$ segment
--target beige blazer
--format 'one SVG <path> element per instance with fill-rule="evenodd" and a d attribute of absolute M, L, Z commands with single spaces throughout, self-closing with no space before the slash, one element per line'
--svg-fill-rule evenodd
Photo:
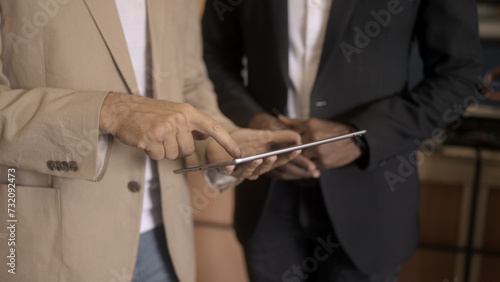
<path fill-rule="evenodd" d="M 98 119 L 101 102 L 108 91 L 137 93 L 137 86 L 114 0 L 0 0 L 1 26 L 0 125 L 0 281 L 127 281 L 132 277 L 138 245 L 143 193 L 145 156 L 143 151 L 126 146 L 108 136 L 107 154 L 98 150 Z M 202 62 L 197 0 L 147 0 L 148 15 L 153 63 L 149 73 L 155 98 L 190 103 L 219 120 L 230 130 L 235 127 L 218 110 L 212 89 Z M 163 216 L 168 245 L 176 272 L 181 281 L 195 281 L 195 267 L 190 199 L 184 176 L 172 174 L 173 170 L 183 166 L 183 161 L 159 161 Z M 11 247 L 15 256 L 15 275 L 8 272 L 12 255 Z M 9 182 L 15 183 L 15 195 L 8 192 Z M 9 181 L 8 168 L 16 169 Z M 14 217 L 9 217 L 7 208 L 13 209 Z M 7 229 L 13 223 L 16 230 Z"/>

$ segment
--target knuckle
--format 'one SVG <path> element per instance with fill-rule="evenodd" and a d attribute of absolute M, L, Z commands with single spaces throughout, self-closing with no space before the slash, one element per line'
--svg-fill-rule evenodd
<path fill-rule="evenodd" d="M 188 114 L 192 114 L 193 112 L 197 111 L 191 104 L 187 103 L 182 103 L 178 105 L 181 112 L 188 115 Z"/>
<path fill-rule="evenodd" d="M 165 158 L 169 159 L 170 160 L 176 160 L 178 157 L 179 159 L 180 150 L 178 146 L 179 145 L 172 142 L 164 142 L 163 145 L 164 152 Z"/>
<path fill-rule="evenodd" d="M 191 155 L 195 152 L 195 150 L 194 146 L 188 146 L 190 147 L 182 148 L 181 151 L 180 155 L 183 157 L 185 157 Z"/>
<path fill-rule="evenodd" d="M 195 107 L 192 105 L 188 103 L 182 103 L 182 105 L 185 109 L 190 111 L 195 110 Z"/>
<path fill-rule="evenodd" d="M 171 118 L 176 124 L 180 124 L 182 125 L 187 124 L 187 118 L 185 114 L 181 112 L 177 112 L 173 114 L 172 114 Z"/>
<path fill-rule="evenodd" d="M 138 140 L 136 144 L 135 143 L 135 147 L 143 150 L 147 150 L 148 149 L 147 146 L 147 142 L 144 141 L 146 140 Z"/>
<path fill-rule="evenodd" d="M 165 154 L 165 158 L 169 159 L 170 160 L 177 160 L 175 159 L 179 158 L 179 152 L 166 152 Z"/>
<path fill-rule="evenodd" d="M 161 118 L 151 122 L 151 123 L 148 130 L 148 134 L 150 134 L 154 136 L 161 135 L 163 131 L 167 129 L 169 123 L 167 118 Z"/>
<path fill-rule="evenodd" d="M 174 130 L 175 126 L 170 122 L 164 122 L 162 126 L 161 127 L 159 126 L 154 129 L 156 129 L 155 132 L 156 134 L 161 135 L 163 133 L 170 133 L 174 132 Z"/>
<path fill-rule="evenodd" d="M 147 137 L 151 142 L 155 144 L 161 142 L 162 131 L 160 128 L 156 127 L 152 128 L 148 131 Z"/>
<path fill-rule="evenodd" d="M 163 157 L 164 156 L 155 151 L 157 150 L 152 150 L 154 151 L 148 151 L 146 152 L 149 157 L 154 160 L 161 160 Z"/>
<path fill-rule="evenodd" d="M 219 122 L 215 121 L 213 121 L 212 126 L 212 130 L 215 132 L 221 132 L 223 131 L 223 127 L 222 126 Z"/>

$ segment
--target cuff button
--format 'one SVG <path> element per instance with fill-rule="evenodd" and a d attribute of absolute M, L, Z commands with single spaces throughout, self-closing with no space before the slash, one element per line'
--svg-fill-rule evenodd
<path fill-rule="evenodd" d="M 55 162 L 51 160 L 47 161 L 47 166 L 49 170 L 54 171 L 55 169 Z"/>
<path fill-rule="evenodd" d="M 59 161 L 55 161 L 55 170 L 60 171 L 62 170 L 62 163 Z"/>
<path fill-rule="evenodd" d="M 69 166 L 68 162 L 64 161 L 62 163 L 62 169 L 64 172 L 68 172 L 69 170 Z"/>
<path fill-rule="evenodd" d="M 78 163 L 74 161 L 70 161 L 68 164 L 69 166 L 69 170 L 73 172 L 77 172 L 79 168 L 79 167 Z"/>

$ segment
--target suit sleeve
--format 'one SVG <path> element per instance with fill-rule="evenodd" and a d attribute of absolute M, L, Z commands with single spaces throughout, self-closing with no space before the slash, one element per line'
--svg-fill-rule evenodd
<path fill-rule="evenodd" d="M 106 93 L 98 92 L 79 92 L 70 90 L 43 88 L 25 90 L 17 89 L 13 90 L 6 87 L 3 81 L 0 87 L 0 160 L 1 165 L 36 171 L 45 174 L 96 181 L 104 174 L 104 169 L 100 169 L 103 165 L 99 163 L 98 148 L 99 130 L 99 115 L 100 107 Z M 68 171 L 54 169 L 50 169 L 48 162 L 56 162 L 77 164 Z"/>
<path fill-rule="evenodd" d="M 44 174 L 96 181 L 104 174 L 105 169 L 101 169 L 108 158 L 99 158 L 98 139 L 104 140 L 108 136 L 99 136 L 99 118 L 100 108 L 106 92 L 77 91 L 65 89 L 46 88 L 22 89 L 11 89 L 8 77 L 1 71 L 0 76 L 0 165 L 39 172 Z M 59 171 L 54 168 L 50 169 L 48 165 L 50 161 L 62 166 Z M 3 63 L 0 59 L 0 69 L 4 69 Z M 111 141 L 106 144 L 111 146 Z M 71 167 L 66 166 L 71 163 Z M 108 148 L 107 153 L 111 152 Z"/>
<path fill-rule="evenodd" d="M 439 1 L 422 0 L 415 26 L 415 32 L 424 66 L 424 78 L 422 82 L 408 93 L 404 93 L 373 103 L 358 111 L 349 118 L 350 122 L 360 129 L 367 129 L 366 139 L 369 150 L 367 168 L 381 166 L 387 161 L 395 158 L 404 151 L 413 150 L 418 143 L 432 137 L 448 124 L 457 119 L 466 107 L 473 102 L 477 103 L 481 98 L 478 88 L 482 69 L 482 53 L 478 33 L 476 8 L 475 1 L 467 0 L 443 0 Z"/>
<path fill-rule="evenodd" d="M 184 2 L 186 6 L 187 28 L 185 34 L 183 34 L 185 40 L 184 49 L 185 47 L 184 70 L 185 75 L 184 86 L 184 94 L 185 102 L 189 103 L 202 112 L 220 122 L 225 129 L 230 132 L 238 128 L 234 123 L 230 120 L 220 111 L 215 93 L 211 82 L 208 77 L 202 54 L 202 48 L 199 13 L 198 1 L 189 0 Z M 197 153 L 199 160 L 203 162 L 205 158 L 206 147 L 211 140 L 211 139 L 196 142 Z"/>
<path fill-rule="evenodd" d="M 225 113 L 239 126 L 246 126 L 251 118 L 256 114 L 265 111 L 254 99 L 248 90 L 245 86 L 241 73 L 243 69 L 243 60 L 242 37 L 238 21 L 238 10 L 222 12 L 215 5 L 212 1 L 206 1 L 206 5 L 203 18 L 203 36 L 204 58 L 209 70 L 209 75 L 214 84 L 221 110 Z"/>

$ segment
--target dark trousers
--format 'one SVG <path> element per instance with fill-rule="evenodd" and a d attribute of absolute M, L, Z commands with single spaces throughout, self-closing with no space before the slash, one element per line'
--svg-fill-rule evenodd
<path fill-rule="evenodd" d="M 267 282 L 278 281 L 289 282 L 312 281 L 337 281 L 341 282 L 348 281 L 392 282 L 396 280 L 400 270 L 400 266 L 388 272 L 372 275 L 367 275 L 358 271 L 347 255 L 338 241 L 328 216 L 319 185 L 316 181 L 303 182 L 300 186 L 294 182 L 275 181 L 271 189 L 268 201 L 255 231 L 249 241 L 244 244 L 245 254 L 250 280 L 254 282 Z"/>

